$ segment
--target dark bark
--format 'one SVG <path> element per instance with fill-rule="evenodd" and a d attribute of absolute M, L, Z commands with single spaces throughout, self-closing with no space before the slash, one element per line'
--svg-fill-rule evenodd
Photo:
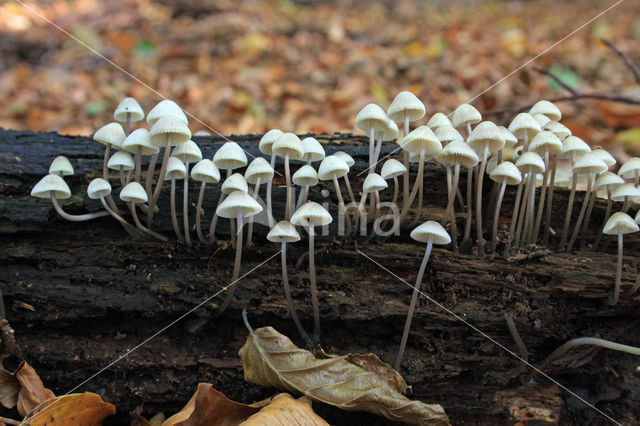
<path fill-rule="evenodd" d="M 173 239 L 168 243 L 147 239 L 134 240 L 112 219 L 106 218 L 87 223 L 68 223 L 56 216 L 49 203 L 30 198 L 29 192 L 57 154 L 67 155 L 76 168 L 76 175 L 66 178 L 75 195 L 63 205 L 73 213 L 99 210 L 101 205 L 83 196 L 87 183 L 101 171 L 102 146 L 84 138 L 26 132 L 0 131 L 0 263 L 0 282 L 10 322 L 23 355 L 56 394 L 65 393 L 215 293 L 231 278 L 234 250 L 224 241 L 213 247 L 179 245 L 171 234 L 167 195 L 163 193 L 156 229 Z M 533 247 L 508 259 L 459 255 L 437 247 L 432 254 L 423 288 L 434 299 L 517 354 L 518 350 L 508 330 L 503 314 L 511 313 L 534 366 L 569 338 L 592 336 L 640 346 L 640 297 L 623 297 L 615 307 L 605 305 L 615 280 L 615 244 L 609 244 L 609 252 L 555 253 L 553 248 Z M 239 282 L 235 300 L 220 318 L 214 315 L 222 297 L 216 297 L 75 391 L 95 391 L 117 405 L 121 423 L 135 407 L 143 404 L 145 414 L 176 412 L 189 398 L 199 382 L 210 382 L 231 398 L 247 402 L 264 398 L 275 391 L 244 382 L 237 352 L 247 337 L 240 311 L 247 307 L 253 328 L 270 325 L 303 345 L 289 316 L 280 278 L 279 255 Z M 531 419 L 538 423 L 605 424 L 605 418 L 529 368 L 514 378 L 506 377 L 519 361 L 433 303 L 420 298 L 401 372 L 413 389 L 414 397 L 443 405 L 453 424 L 510 424 Z M 413 285 L 425 247 L 410 240 L 408 229 L 384 242 L 347 241 L 336 236 L 334 226 L 329 237 L 320 237 L 316 256 L 324 348 L 328 353 L 373 352 L 391 364 L 397 350 L 412 289 L 358 253 L 358 249 Z M 631 355 L 584 347 L 572 351 L 546 373 L 620 422 L 629 424 L 640 415 L 640 378 L 636 371 L 639 361 Z M 288 253 L 292 294 L 301 319 L 309 331 L 312 321 L 306 262 L 294 271 L 296 260 L 304 254 L 305 243 L 289 244 Z M 441 218 L 446 202 L 446 188 L 443 170 L 427 167 L 424 218 Z M 364 138 L 347 135 L 319 135 L 329 153 L 344 149 L 357 159 L 356 168 L 365 166 L 367 149 Z M 243 274 L 278 252 L 279 245 L 265 242 L 266 227 L 257 224 L 254 247 L 243 252 Z M 314 408 L 332 424 L 387 424 L 384 419 L 314 404 Z M 626 236 L 623 293 L 636 279 L 639 236 Z M 566 190 L 554 193 L 554 224 L 560 229 L 566 205 Z M 207 190 L 204 224 L 208 224 L 218 196 L 218 184 Z M 259 155 L 256 136 L 230 136 L 253 155 Z M 209 159 L 222 138 L 194 138 Z M 276 179 L 274 212 L 283 212 L 284 177 Z M 605 205 L 597 202 L 591 219 L 591 235 L 599 230 Z M 504 197 L 503 220 L 510 218 L 514 191 Z M 328 184 L 314 188 L 311 198 L 321 202 L 320 189 L 333 190 Z M 360 181 L 352 171 L 351 179 L 359 189 Z M 193 204 L 198 194 L 190 190 Z"/>

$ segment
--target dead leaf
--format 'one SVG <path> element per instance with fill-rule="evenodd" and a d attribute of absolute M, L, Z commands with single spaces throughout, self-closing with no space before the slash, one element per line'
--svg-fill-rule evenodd
<path fill-rule="evenodd" d="M 55 397 L 54 393 L 45 387 L 34 369 L 25 362 L 16 374 L 16 378 L 20 382 L 21 388 L 18 395 L 17 408 L 20 415 L 24 416 L 41 403 Z"/>
<path fill-rule="evenodd" d="M 14 375 L 2 368 L 0 371 L 0 403 L 6 408 L 10 409 L 14 407 L 17 403 L 18 398 L 18 394 L 20 390 L 20 383 Z"/>
<path fill-rule="evenodd" d="M 328 425 L 325 421 L 316 414 L 312 409 L 310 400 L 304 396 L 298 399 L 294 399 L 291 395 L 284 393 L 275 396 L 268 405 L 239 425 L 248 426 L 258 426 L 268 424 L 321 426 Z"/>
<path fill-rule="evenodd" d="M 350 362 L 347 356 L 332 356 L 326 359 L 316 359 L 311 352 L 296 347 L 289 338 L 279 333 L 271 327 L 264 327 L 253 331 L 239 353 L 243 363 L 244 375 L 246 381 L 303 394 L 311 399 L 330 404 L 349 411 L 365 411 L 384 416 L 391 420 L 423 425 L 448 425 L 449 421 L 442 407 L 437 404 L 426 404 L 420 401 L 411 401 L 399 392 L 404 383 L 389 375 L 386 369 L 381 369 L 373 358 L 366 355 L 351 357 L 358 362 L 374 370 L 370 371 Z M 381 370 L 385 372 L 382 377 L 376 374 L 375 370 Z"/>
<path fill-rule="evenodd" d="M 109 403 L 103 401 L 99 395 L 87 392 L 80 394 L 73 394 L 61 396 L 48 401 L 43 402 L 24 418 L 23 422 L 29 424 L 29 426 L 44 426 L 54 424 L 58 426 L 73 426 L 77 425 L 90 426 L 99 426 L 107 416 L 115 414 L 116 410 L 115 406 Z"/>

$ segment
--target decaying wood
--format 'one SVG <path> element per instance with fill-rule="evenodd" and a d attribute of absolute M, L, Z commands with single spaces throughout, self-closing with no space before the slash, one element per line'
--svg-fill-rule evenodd
<path fill-rule="evenodd" d="M 184 247 L 173 239 L 168 243 L 147 239 L 134 240 L 113 220 L 106 218 L 87 223 L 69 223 L 57 217 L 48 203 L 30 198 L 29 191 L 57 154 L 69 156 L 77 174 L 67 179 L 75 195 L 64 204 L 70 213 L 99 210 L 99 204 L 82 196 L 89 181 L 101 173 L 102 147 L 88 139 L 24 132 L 0 131 L 0 263 L 0 283 L 9 320 L 24 356 L 56 394 L 65 393 L 220 290 L 230 280 L 234 252 L 224 240 L 215 246 Z M 506 259 L 453 253 L 445 249 L 433 250 L 424 285 L 429 296 L 514 352 L 519 354 L 503 316 L 511 313 L 534 366 L 567 339 L 589 335 L 640 346 L 640 295 L 622 298 L 616 306 L 605 305 L 615 279 L 613 243 L 607 252 L 556 253 L 553 247 L 535 247 Z M 243 381 L 237 352 L 248 336 L 239 313 L 246 307 L 254 327 L 270 325 L 302 345 L 288 311 L 280 279 L 279 255 L 241 280 L 230 309 L 216 319 L 213 314 L 222 297 L 216 297 L 75 391 L 93 391 L 117 405 L 121 422 L 140 404 L 146 413 L 177 411 L 190 398 L 198 382 L 209 382 L 235 400 L 254 402 L 275 392 Z M 538 424 L 605 424 L 606 419 L 553 383 L 528 369 L 514 379 L 505 378 L 519 361 L 438 306 L 422 298 L 414 318 L 402 373 L 413 390 L 413 397 L 443 405 L 453 424 L 509 424 L 530 419 Z M 322 343 L 329 353 L 373 352 L 392 363 L 399 342 L 412 289 L 364 257 L 359 250 L 410 283 L 415 279 L 424 248 L 409 239 L 407 230 L 383 243 L 342 239 L 333 233 L 320 239 L 316 257 L 322 320 Z M 573 350 L 545 372 L 618 421 L 629 424 L 640 416 L 638 358 L 591 347 Z M 288 245 L 290 280 L 299 316 L 309 330 L 312 320 L 305 262 L 295 271 L 296 260 L 306 252 L 304 243 Z M 443 170 L 432 166 L 426 170 L 427 190 L 423 219 L 441 217 L 447 190 Z M 356 168 L 364 168 L 367 151 L 363 138 L 346 135 L 316 135 L 330 152 L 344 149 L 357 159 Z M 266 227 L 256 224 L 256 244 L 243 255 L 243 274 L 276 254 L 279 246 L 265 241 Z M 315 403 L 314 408 L 332 424 L 388 424 L 384 419 L 362 414 L 341 412 Z M 625 237 L 623 292 L 636 280 L 640 236 Z M 156 229 L 171 236 L 167 197 L 164 193 Z M 554 223 L 562 224 L 567 197 L 563 190 L 554 195 Z M 252 155 L 259 155 L 256 136 L 230 136 Z M 223 141 L 219 138 L 195 138 L 208 158 Z M 209 221 L 219 193 L 217 187 L 209 189 L 203 224 Z M 605 205 L 598 201 L 593 212 L 591 235 L 599 229 Z M 285 190 L 275 185 L 276 211 L 281 211 Z M 502 220 L 509 219 L 513 192 L 506 195 Z M 315 188 L 311 198 L 322 202 L 321 189 L 333 190 L 329 185 Z M 356 188 L 361 184 L 352 172 Z M 198 191 L 191 191 L 193 204 Z"/>

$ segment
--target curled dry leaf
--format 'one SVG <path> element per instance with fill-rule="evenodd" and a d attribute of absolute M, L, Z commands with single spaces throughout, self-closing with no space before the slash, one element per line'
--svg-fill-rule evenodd
<path fill-rule="evenodd" d="M 109 403 L 103 401 L 98 394 L 88 393 L 65 395 L 43 402 L 24 418 L 23 423 L 32 426 L 44 426 L 53 424 L 62 426 L 69 425 L 98 426 L 101 425 L 104 419 L 108 416 L 115 414 L 116 410 L 115 406 Z"/>
<path fill-rule="evenodd" d="M 20 415 L 24 416 L 41 403 L 55 397 L 54 396 L 53 392 L 45 388 L 41 380 L 33 368 L 24 362 L 15 375 L 21 386 L 18 396 L 17 404 L 17 408 Z"/>
<path fill-rule="evenodd" d="M 275 396 L 268 405 L 263 408 L 257 413 L 248 418 L 246 421 L 240 424 L 242 426 L 258 426 L 271 424 L 290 425 L 321 426 L 328 426 L 328 424 L 313 411 L 311 405 L 311 400 L 303 396 L 299 399 L 295 399 L 289 394 L 283 393 Z"/>
<path fill-rule="evenodd" d="M 245 380 L 265 386 L 270 386 L 289 391 L 303 394 L 311 399 L 330 404 L 349 411 L 365 411 L 384 416 L 391 420 L 422 425 L 448 425 L 449 421 L 442 407 L 437 404 L 430 404 L 410 400 L 401 393 L 406 387 L 404 380 L 397 374 L 390 373 L 391 368 L 372 355 L 330 356 L 324 359 L 318 359 L 310 352 L 299 348 L 293 344 L 289 338 L 279 333 L 271 327 L 263 327 L 251 332 L 247 342 L 240 350 L 243 366 Z"/>

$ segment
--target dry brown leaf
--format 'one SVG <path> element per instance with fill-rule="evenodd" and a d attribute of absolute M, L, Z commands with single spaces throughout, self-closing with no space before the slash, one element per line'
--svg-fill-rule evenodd
<path fill-rule="evenodd" d="M 294 399 L 291 395 L 284 393 L 275 396 L 269 404 L 240 424 L 244 426 L 258 426 L 268 424 L 319 426 L 328 426 L 328 424 L 312 410 L 311 401 L 304 396 L 298 399 Z"/>
<path fill-rule="evenodd" d="M 387 369 L 377 366 L 374 358 L 367 356 L 351 356 L 352 360 L 367 367 L 363 368 L 349 361 L 348 356 L 332 356 L 326 359 L 318 359 L 310 352 L 299 348 L 293 344 L 289 338 L 279 333 L 271 327 L 263 327 L 252 332 L 239 354 L 242 359 L 245 380 L 265 386 L 271 386 L 293 392 L 303 394 L 311 399 L 330 404 L 349 411 L 365 411 L 384 416 L 391 420 L 422 425 L 448 425 L 449 421 L 442 407 L 437 404 L 426 404 L 420 401 L 411 401 L 398 391 L 406 384 L 388 373 Z M 375 371 L 383 371 L 383 377 L 379 376 Z"/>
<path fill-rule="evenodd" d="M 24 416 L 40 404 L 54 397 L 53 392 L 45 388 L 42 382 L 34 369 L 25 362 L 16 374 L 16 379 L 21 383 L 21 388 L 18 395 L 17 408 L 20 415 Z"/>
<path fill-rule="evenodd" d="M 87 392 L 80 394 L 73 394 L 61 396 L 42 403 L 37 407 L 23 419 L 23 423 L 33 426 L 44 426 L 54 424 L 60 426 L 74 426 L 78 425 L 89 426 L 99 426 L 107 416 L 115 414 L 116 410 L 115 406 L 102 400 L 100 396 L 96 394 Z"/>
<path fill-rule="evenodd" d="M 20 384 L 14 374 L 12 374 L 6 370 L 0 367 L 0 402 L 4 407 L 9 409 L 13 408 L 16 404 L 18 400 L 18 394 L 20 390 Z"/>

